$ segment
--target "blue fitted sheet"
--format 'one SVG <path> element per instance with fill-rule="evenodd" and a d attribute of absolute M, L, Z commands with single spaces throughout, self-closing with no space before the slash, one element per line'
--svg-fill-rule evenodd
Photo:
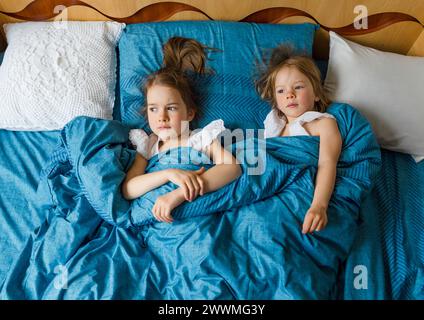
<path fill-rule="evenodd" d="M 45 214 L 37 208 L 34 199 L 39 180 L 39 174 L 58 142 L 59 132 L 54 131 L 50 132 L 19 132 L 0 130 L 0 251 L 1 255 L 0 260 L 0 288 L 4 279 L 5 271 L 9 269 L 13 258 L 20 253 L 22 246 L 30 234 L 45 218 Z"/>
<path fill-rule="evenodd" d="M 380 173 L 377 177 L 374 187 L 364 202 L 361 209 L 361 217 L 362 221 L 356 241 L 346 265 L 345 273 L 343 298 L 348 299 L 424 299 L 424 161 L 417 164 L 410 155 L 382 150 L 382 165 Z M 362 272 L 353 273 L 356 266 L 366 267 L 368 284 L 366 289 L 355 289 L 355 277 L 360 276 Z"/>

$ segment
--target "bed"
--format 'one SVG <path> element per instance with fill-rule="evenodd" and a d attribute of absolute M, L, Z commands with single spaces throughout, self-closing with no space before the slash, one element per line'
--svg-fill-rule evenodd
<path fill-rule="evenodd" d="M 251 193 L 261 199 L 256 208 L 230 209 L 217 200 L 217 211 L 235 210 L 230 214 L 194 216 L 199 209 L 189 207 L 176 214 L 191 221 L 171 229 L 160 224 L 144 225 L 143 213 L 127 219 L 128 205 L 115 196 L 119 188 L 105 185 L 101 195 L 113 194 L 107 201 L 75 186 L 73 173 L 84 168 L 72 163 L 77 147 L 91 140 L 93 150 L 102 145 L 115 161 L 122 172 L 134 154 L 125 142 L 126 129 L 146 126 L 139 118 L 138 107 L 142 101 L 139 91 L 134 91 L 143 75 L 160 65 L 160 44 L 174 32 L 189 37 L 194 37 L 222 48 L 230 67 L 220 64 L 219 56 L 212 63 L 220 78 L 201 79 L 199 86 L 209 88 L 201 101 L 207 106 L 201 126 L 219 116 L 215 103 L 236 104 L 242 100 L 248 112 L 226 112 L 226 121 L 231 129 L 260 128 L 268 108 L 250 89 L 245 66 L 259 50 L 252 45 L 240 59 L 237 51 L 231 52 L 229 43 L 209 30 L 225 30 L 242 39 L 253 39 L 263 47 L 274 45 L 276 40 L 263 34 L 274 34 L 276 39 L 283 39 L 289 34 L 301 34 L 294 41 L 314 57 L 324 76 L 333 68 L 329 43 L 333 38 L 330 31 L 363 46 L 417 58 L 424 56 L 424 5 L 418 1 L 384 1 L 384 7 L 371 1 L 307 1 L 300 4 L 295 1 L 269 1 L 266 5 L 259 1 L 227 1 L 221 6 L 202 1 L 165 2 L 161 1 L 111 1 L 106 4 L 95 1 L 22 1 L 0 1 L 0 23 L 53 20 L 61 24 L 69 20 L 96 21 L 114 21 L 127 24 L 120 37 L 116 36 L 116 82 L 109 83 L 107 102 L 115 105 L 106 122 L 78 118 L 61 131 L 63 125 L 33 130 L 0 130 L 0 191 L 0 290 L 2 299 L 344 299 L 424 299 L 424 161 L 418 162 L 419 154 L 397 149 L 383 138 L 387 134 L 377 127 L 377 137 L 390 148 L 372 149 L 373 139 L 362 122 L 346 122 L 346 128 L 361 127 L 345 133 L 356 152 L 343 157 L 347 168 L 368 164 L 354 179 L 349 173 L 340 176 L 364 188 L 343 203 L 347 212 L 358 212 L 358 217 L 346 216 L 340 230 L 347 240 L 326 246 L 316 259 L 316 276 L 293 268 L 279 270 L 292 256 L 299 268 L 310 263 L 294 253 L 300 241 L 289 226 L 284 230 L 293 247 L 274 238 L 282 235 L 267 220 L 270 216 L 253 215 L 250 222 L 242 223 L 235 213 L 249 217 L 248 212 L 264 212 L 268 206 L 284 204 L 284 197 L 269 199 L 269 194 Z M 302 181 L 305 175 L 312 174 L 311 164 L 297 163 L 295 157 L 287 157 L 278 144 L 271 146 L 274 157 L 293 165 L 285 178 Z M 52 205 L 72 213 L 75 207 L 102 207 L 100 216 L 87 214 L 60 216 L 52 214 Z M 59 174 L 70 179 L 60 185 L 61 202 L 53 204 L 50 196 Z M 98 139 L 81 138 L 78 134 L 83 129 L 106 133 Z M 341 119 L 352 112 L 350 108 L 336 105 L 331 111 Z M 98 172 L 90 171 L 97 179 L 118 179 L 108 170 Z M 368 149 L 351 136 L 355 133 L 367 137 Z M 148 33 L 155 34 L 150 43 L 133 41 Z M 320 242 L 310 241 L 312 249 L 336 237 L 331 234 Z M 364 20 L 354 19 L 368 11 L 367 27 L 363 29 Z M 177 246 L 175 250 L 161 249 L 161 242 Z M 91 162 L 91 152 L 81 154 L 86 164 Z M 274 259 L 269 249 L 284 248 Z M 140 50 L 149 51 L 145 58 L 135 58 Z M 253 23 L 255 29 L 246 31 L 242 23 Z M 361 203 L 359 211 L 353 209 L 352 198 Z M 325 249 L 333 248 L 338 254 L 325 256 Z M 224 239 L 232 239 L 231 250 L 227 251 Z M 127 226 L 129 220 L 138 222 L 136 230 Z M 338 94 L 356 107 L 354 98 Z M 72 190 L 72 201 L 61 189 Z M 114 129 L 123 134 L 109 139 Z M 243 238 L 249 233 L 261 241 Z M 366 113 L 368 120 L 380 115 Z M 287 190 L 292 193 L 301 191 L 288 186 Z M 345 197 L 342 186 L 337 196 Z M 4 59 L 11 59 L 7 49 Z M 209 20 L 209 26 L 198 21 Z M 348 233 L 354 224 L 356 232 Z M 3 40 L 0 51 L 7 47 Z M 327 78 L 328 87 L 335 85 Z M 231 67 L 231 75 L 224 73 Z M 304 140 L 295 143 L 304 146 Z M 65 286 L 61 282 L 66 274 Z M 299 285 L 301 277 L 306 283 Z"/>

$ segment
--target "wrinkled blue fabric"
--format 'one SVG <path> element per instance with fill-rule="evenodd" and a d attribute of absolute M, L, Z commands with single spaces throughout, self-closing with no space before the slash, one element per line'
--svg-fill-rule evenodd
<path fill-rule="evenodd" d="M 410 155 L 382 149 L 382 168 L 375 180 L 374 187 L 364 201 L 361 207 L 359 232 L 347 261 L 342 282 L 344 286 L 341 297 L 345 299 L 391 299 L 398 300 L 409 299 L 424 300 L 424 235 L 422 231 L 424 227 L 424 167 L 424 161 L 416 163 Z M 354 270 L 359 267 L 366 271 L 366 286 L 364 290 L 363 285 L 357 286 L 357 279 L 364 274 Z"/>
<path fill-rule="evenodd" d="M 51 162 L 45 169 L 38 190 L 40 210 L 45 210 L 48 217 L 30 237 L 8 273 L 1 291 L 1 298 L 6 299 L 327 299 L 337 297 L 337 279 L 340 268 L 351 249 L 356 234 L 360 204 L 370 189 L 380 166 L 380 151 L 368 122 L 356 110 L 345 104 L 333 104 L 329 110 L 337 119 L 344 143 L 337 171 L 336 186 L 328 209 L 329 223 L 326 229 L 318 233 L 304 235 L 300 232 L 304 216 L 312 201 L 319 148 L 319 137 L 280 137 L 266 140 L 266 151 L 257 156 L 266 160 L 266 172 L 261 175 L 249 175 L 249 165 L 241 163 L 243 173 L 240 178 L 217 191 L 180 206 L 172 213 L 176 220 L 171 224 L 153 221 L 150 210 L 155 197 L 176 187 L 169 183 L 132 202 L 125 201 L 120 192 L 120 186 L 134 158 L 134 151 L 127 147 L 128 129 L 118 122 L 81 117 L 70 122 L 62 132 L 62 145 L 52 156 Z M 159 170 L 166 167 L 166 160 L 177 167 L 176 158 L 190 157 L 191 162 L 181 167 L 194 170 L 208 161 L 204 155 L 190 148 L 178 148 L 174 152 L 162 153 L 150 161 L 148 171 Z M 241 143 L 231 146 L 236 155 L 242 148 Z M 252 139 L 258 146 L 262 141 Z"/>
<path fill-rule="evenodd" d="M 260 174 L 248 174 L 249 167 L 243 166 L 244 175 L 229 185 L 214 192 L 204 195 L 194 202 L 185 202 L 174 210 L 173 217 L 177 219 L 184 219 L 202 215 L 206 215 L 231 209 L 271 196 L 287 187 L 295 181 L 300 185 L 304 184 L 307 189 L 313 187 L 310 183 L 314 175 L 314 163 L 306 161 L 302 163 L 291 160 L 293 155 L 280 158 L 279 154 L 286 154 L 294 149 L 298 149 L 304 155 L 311 153 L 311 160 L 318 147 L 317 141 L 311 142 L 300 139 L 291 141 L 282 147 L 279 143 L 275 144 L 269 142 L 266 146 L 267 150 L 265 153 L 265 140 L 249 139 L 234 145 L 234 152 L 238 157 L 239 163 L 246 163 L 257 164 L 256 168 L 250 167 L 252 173 L 256 170 L 261 171 L 261 168 L 267 168 Z M 210 159 L 206 155 L 191 148 L 179 148 L 160 154 L 149 160 L 148 172 L 160 171 L 171 167 L 186 170 L 197 170 L 203 166 L 209 168 Z M 171 183 L 167 183 L 136 200 L 132 207 L 131 215 L 133 224 L 137 226 L 148 224 L 154 221 L 151 211 L 157 197 L 175 189 L 177 186 Z"/>
<path fill-rule="evenodd" d="M 5 130 L 0 130 L 0 288 L 14 260 L 20 253 L 22 248 L 31 232 L 45 220 L 45 216 L 42 211 L 38 209 L 38 201 L 36 201 L 36 193 L 41 171 L 49 159 L 51 154 L 57 147 L 59 140 L 59 132 L 55 131 L 43 132 L 21 132 Z"/>

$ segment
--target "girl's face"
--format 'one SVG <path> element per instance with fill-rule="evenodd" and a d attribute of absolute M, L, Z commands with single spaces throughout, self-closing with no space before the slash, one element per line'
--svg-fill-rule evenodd
<path fill-rule="evenodd" d="M 284 67 L 279 70 L 276 76 L 275 87 L 275 95 L 278 108 L 280 110 L 285 114 L 289 122 L 306 112 L 314 110 L 314 103 L 320 99 L 315 95 L 312 84 L 308 78 L 295 67 Z"/>
<path fill-rule="evenodd" d="M 152 85 L 147 91 L 147 113 L 149 125 L 152 131 L 163 141 L 171 139 L 176 139 L 184 133 L 188 133 L 189 127 L 189 122 L 194 119 L 194 110 L 188 110 L 178 90 L 167 86 L 157 85 Z"/>

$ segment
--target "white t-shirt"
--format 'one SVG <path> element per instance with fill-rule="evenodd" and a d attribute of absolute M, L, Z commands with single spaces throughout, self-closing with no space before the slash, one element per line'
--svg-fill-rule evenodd
<path fill-rule="evenodd" d="M 224 124 L 223 120 L 219 119 L 213 121 L 199 131 L 197 131 L 193 134 L 191 133 L 188 139 L 186 147 L 191 147 L 197 150 L 205 153 L 207 148 L 219 134 L 225 130 Z M 129 133 L 129 138 L 131 142 L 136 148 L 137 152 L 139 153 L 147 160 L 151 158 L 155 155 L 159 153 L 159 144 L 160 138 L 154 133 L 147 135 L 145 131 L 141 129 L 132 129 Z"/>
<path fill-rule="evenodd" d="M 303 128 L 303 124 L 310 122 L 317 119 L 324 118 L 329 118 L 336 119 L 332 115 L 328 113 L 324 113 L 313 111 L 308 111 L 303 114 L 297 118 L 291 123 L 289 125 L 289 136 L 300 136 L 305 135 L 309 136 L 308 132 Z M 273 109 L 267 116 L 264 122 L 265 134 L 264 132 L 265 138 L 270 138 L 279 136 L 286 125 L 286 120 L 278 116 L 277 110 Z"/>

